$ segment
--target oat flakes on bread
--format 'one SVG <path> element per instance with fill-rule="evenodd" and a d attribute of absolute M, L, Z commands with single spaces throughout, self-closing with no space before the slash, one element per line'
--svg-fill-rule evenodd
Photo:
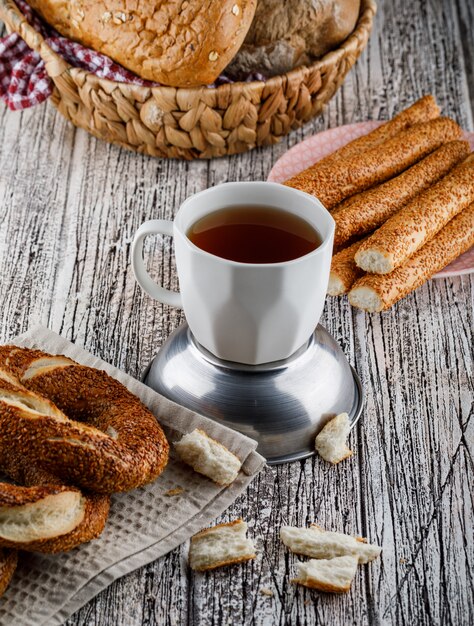
<path fill-rule="evenodd" d="M 315 448 L 319 455 L 326 461 L 336 464 L 354 454 L 347 446 L 346 441 L 351 429 L 348 413 L 342 413 L 328 421 L 315 438 Z"/>
<path fill-rule="evenodd" d="M 366 543 L 364 539 L 336 532 L 326 531 L 316 525 L 312 525 L 308 528 L 302 528 L 286 526 L 282 527 L 280 531 L 280 537 L 285 546 L 289 548 L 294 553 L 318 559 L 331 559 L 342 556 L 350 556 L 355 557 L 360 564 L 368 563 L 376 558 L 380 555 L 382 548 L 373 544 Z"/>
<path fill-rule="evenodd" d="M 312 560 L 297 565 L 298 569 L 297 578 L 293 579 L 292 582 L 314 589 L 325 592 L 340 593 L 346 592 L 349 590 L 357 570 L 358 561 L 356 557 L 352 556 L 341 556 L 330 559 Z"/>
<path fill-rule="evenodd" d="M 237 477 L 241 467 L 241 462 L 238 457 L 228 450 L 224 445 L 210 437 L 202 429 L 197 429 L 183 436 L 182 439 L 174 444 L 178 454 L 182 461 L 189 465 L 197 472 L 206 476 L 218 485 L 226 486 L 232 483 Z"/>
<path fill-rule="evenodd" d="M 256 0 L 188 0 L 184 2 L 169 0 L 129 0 L 125 3 L 117 0 L 79 0 L 67 2 L 63 0 L 29 0 L 29 4 L 51 25 L 61 34 L 106 55 L 143 78 L 166 85 L 188 87 L 212 83 L 233 57 L 244 40 L 255 12 Z"/>
<path fill-rule="evenodd" d="M 203 530 L 192 537 L 189 555 L 189 566 L 196 571 L 205 571 L 250 560 L 256 557 L 255 548 L 252 540 L 247 537 L 247 524 L 241 518 L 231 522 L 222 524 Z"/>

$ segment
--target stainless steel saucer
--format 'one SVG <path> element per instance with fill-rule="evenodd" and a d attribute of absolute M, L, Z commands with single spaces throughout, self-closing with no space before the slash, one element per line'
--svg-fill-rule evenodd
<path fill-rule="evenodd" d="M 315 435 L 328 419 L 344 411 L 349 414 L 353 426 L 362 412 L 363 394 L 359 378 L 348 362 L 340 347 L 328 332 L 319 324 L 307 344 L 287 359 L 263 365 L 251 366 L 221 360 L 211 354 L 196 342 L 188 327 L 185 323 L 169 337 L 143 375 L 144 383 L 173 401 L 245 434 L 258 441 L 258 450 L 272 465 L 305 458 L 313 454 Z"/>

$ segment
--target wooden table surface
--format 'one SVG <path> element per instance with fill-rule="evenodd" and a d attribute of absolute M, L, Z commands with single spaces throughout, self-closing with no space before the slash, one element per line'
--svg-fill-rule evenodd
<path fill-rule="evenodd" d="M 259 558 L 241 567 L 197 575 L 187 568 L 187 545 L 114 583 L 68 621 L 68 625 L 271 625 L 321 624 L 466 625 L 474 623 L 473 344 L 473 276 L 432 280 L 384 314 L 368 315 L 350 308 L 345 299 L 328 299 L 321 321 L 339 342 L 360 375 L 367 395 L 364 413 L 349 441 L 355 457 L 332 468 L 317 458 L 265 469 L 218 522 L 244 516 L 258 545 Z M 389 117 L 425 93 L 434 93 L 444 112 L 454 117 L 465 129 L 473 130 L 474 73 L 474 7 L 471 0 L 379 0 L 379 12 L 369 46 L 324 114 L 276 146 L 214 161 L 178 162 L 148 158 L 98 141 L 64 120 L 49 103 L 18 114 L 0 106 L 0 284 L 1 340 L 5 342 L 39 322 L 138 377 L 163 341 L 184 320 L 181 312 L 153 301 L 137 287 L 130 266 L 130 244 L 135 230 L 148 218 L 172 218 L 180 203 L 190 194 L 224 181 L 265 179 L 273 163 L 289 147 L 316 132 L 345 123 Z M 384 547 L 381 560 L 360 568 L 350 593 L 341 596 L 323 595 L 290 584 L 297 559 L 282 548 L 278 535 L 281 524 L 305 525 L 315 521 L 326 528 L 359 534 Z M 154 255 L 154 268 L 167 286 L 177 287 L 170 241 L 151 240 L 146 253 Z M 271 589 L 273 596 L 261 594 L 261 588 Z"/>

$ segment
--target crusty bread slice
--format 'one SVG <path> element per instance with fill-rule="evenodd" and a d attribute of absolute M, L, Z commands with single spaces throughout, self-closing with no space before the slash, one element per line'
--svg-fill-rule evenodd
<path fill-rule="evenodd" d="M 315 442 L 315 448 L 319 455 L 326 461 L 336 464 L 354 454 L 346 445 L 346 440 L 349 434 L 351 426 L 348 413 L 341 413 L 329 421 L 322 429 L 316 437 Z"/>
<path fill-rule="evenodd" d="M 322 591 L 340 593 L 348 591 L 355 576 L 357 569 L 358 562 L 357 557 L 348 555 L 328 559 L 312 560 L 298 564 L 298 577 L 292 580 L 292 582 L 314 589 Z"/>
<path fill-rule="evenodd" d="M 351 555 L 357 557 L 359 563 L 367 563 L 373 560 L 381 554 L 381 547 L 371 544 L 366 543 L 364 539 L 336 532 L 325 531 L 315 524 L 307 528 L 290 527 L 288 526 L 282 527 L 280 531 L 280 537 L 283 543 L 294 553 L 318 559 L 333 559 L 334 557 Z"/>
<path fill-rule="evenodd" d="M 175 447 L 181 459 L 196 471 L 208 477 L 216 483 L 223 486 L 229 485 L 237 478 L 241 465 L 240 460 L 223 445 L 210 437 L 202 429 L 196 429 L 190 433 L 184 435 L 180 441 L 175 443 Z"/>
<path fill-rule="evenodd" d="M 192 569 L 198 571 L 205 571 L 228 565 L 240 563 L 255 558 L 255 548 L 251 539 L 247 538 L 247 524 L 241 518 L 232 522 L 218 525 L 212 528 L 205 529 L 192 537 L 189 555 L 189 564 Z"/>
<path fill-rule="evenodd" d="M 18 505 L 14 502 L 8 505 L 8 497 L 0 509 L 0 541 L 25 543 L 54 538 L 69 533 L 81 523 L 85 514 L 85 500 L 79 490 L 70 490 L 63 488 L 31 487 L 33 488 L 23 488 L 24 500 L 31 500 L 25 504 Z"/>

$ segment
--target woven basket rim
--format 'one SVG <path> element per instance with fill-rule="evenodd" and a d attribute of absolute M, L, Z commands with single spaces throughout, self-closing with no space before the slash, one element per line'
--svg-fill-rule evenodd
<path fill-rule="evenodd" d="M 43 36 L 27 22 L 26 18 L 13 0 L 0 0 L 0 18 L 24 39 L 28 46 L 36 50 L 47 64 L 48 68 L 48 74 L 52 77 L 59 75 L 65 71 L 76 74 L 84 74 L 94 76 L 99 83 L 118 86 L 138 90 L 184 90 L 188 91 L 211 90 L 218 91 L 224 89 L 239 90 L 252 88 L 273 87 L 284 81 L 301 81 L 309 73 L 332 65 L 345 55 L 356 49 L 361 38 L 367 37 L 370 32 L 377 9 L 376 0 L 361 0 L 359 16 L 355 28 L 339 47 L 327 53 L 312 64 L 298 67 L 286 73 L 274 76 L 265 81 L 238 81 L 213 87 L 205 85 L 194 87 L 176 87 L 165 85 L 142 86 L 113 80 L 97 76 L 85 69 L 74 67 L 66 61 L 47 44 Z M 54 61 L 54 76 L 50 73 L 51 61 Z"/>

